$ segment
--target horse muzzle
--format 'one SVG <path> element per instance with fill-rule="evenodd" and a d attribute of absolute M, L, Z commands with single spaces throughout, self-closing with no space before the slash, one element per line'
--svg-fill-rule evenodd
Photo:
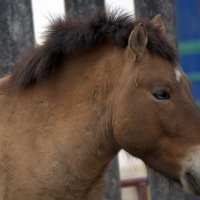
<path fill-rule="evenodd" d="M 200 195 L 200 172 L 194 171 L 193 169 L 190 169 L 186 170 L 186 171 L 184 175 L 184 177 L 185 181 L 184 179 L 185 184 L 183 184 L 183 188 L 184 188 L 186 192 L 198 195 Z M 185 187 L 186 185 L 186 189 Z"/>
<path fill-rule="evenodd" d="M 183 162 L 183 169 L 180 176 L 181 183 L 183 187 L 184 191 L 190 194 L 200 195 L 200 149 L 198 148 L 188 155 L 186 158 Z"/>

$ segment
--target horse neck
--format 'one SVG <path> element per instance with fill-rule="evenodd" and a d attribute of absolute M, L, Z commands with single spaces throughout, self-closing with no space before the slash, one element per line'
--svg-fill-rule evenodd
<path fill-rule="evenodd" d="M 117 154 L 119 147 L 116 142 L 112 130 L 112 113 L 109 100 L 116 81 L 115 77 L 120 75 L 118 68 L 123 52 L 123 50 L 108 45 L 86 54 L 79 57 L 74 58 L 64 63 L 59 67 L 57 72 L 44 84 L 35 87 L 33 93 L 37 93 L 38 98 L 45 98 L 49 101 L 48 106 L 51 114 L 47 114 L 53 119 L 47 121 L 56 121 L 56 137 L 62 137 L 62 141 L 65 145 L 62 151 L 65 152 L 65 157 L 71 161 L 67 164 L 77 176 L 84 171 L 86 177 L 96 177 L 100 178 L 105 172 L 105 170 L 112 158 Z M 87 169 L 84 169 L 85 165 Z"/>
<path fill-rule="evenodd" d="M 125 50 L 114 47 L 112 45 L 108 45 L 92 50 L 88 53 L 79 57 L 74 58 L 67 62 L 62 62 L 64 63 L 57 75 L 53 81 L 52 87 L 58 87 L 53 90 L 60 92 L 57 96 L 56 103 L 60 95 L 60 101 L 65 101 L 61 104 L 66 106 L 67 113 L 71 116 L 76 116 L 82 113 L 84 119 L 81 120 L 83 125 L 92 127 L 92 132 L 91 136 L 98 141 L 101 146 L 101 148 L 97 146 L 97 148 L 101 149 L 105 149 L 105 153 L 112 154 L 112 155 L 116 153 L 118 149 L 116 146 L 115 140 L 112 131 L 112 110 L 110 101 L 117 79 L 121 73 L 120 69 L 121 69 L 122 56 Z M 84 121 L 86 124 L 89 122 L 90 125 L 84 125 Z"/>
<path fill-rule="evenodd" d="M 74 151 L 78 146 L 78 151 L 76 161 L 81 163 L 77 164 L 77 166 L 81 166 L 77 173 L 82 173 L 83 170 L 86 176 L 94 178 L 93 183 L 102 177 L 109 163 L 119 150 L 119 147 L 116 143 L 112 130 L 112 119 L 109 99 L 113 89 L 115 81 L 114 76 L 120 74 L 118 67 L 123 50 L 113 48 L 113 46 L 105 46 L 103 47 L 77 58 L 72 59 L 61 67 L 53 83 L 61 83 L 53 85 L 58 87 L 54 89 L 59 93 L 56 101 L 63 102 L 58 104 L 63 105 L 62 111 L 65 112 L 66 124 L 70 124 L 66 129 L 71 129 L 70 134 L 73 132 L 73 138 L 74 144 L 70 144 Z M 88 167 L 84 171 L 84 166 Z M 71 124 L 76 127 L 70 127 Z"/>

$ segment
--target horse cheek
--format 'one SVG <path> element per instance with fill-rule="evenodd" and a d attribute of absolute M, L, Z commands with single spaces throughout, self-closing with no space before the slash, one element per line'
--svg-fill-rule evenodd
<path fill-rule="evenodd" d="M 159 126 L 157 126 L 157 120 L 155 116 L 152 112 L 152 109 L 148 108 L 150 106 L 143 102 L 137 101 L 139 102 L 134 101 L 134 106 L 126 102 L 123 107 L 119 110 L 118 115 L 116 121 L 115 131 L 116 139 L 121 147 L 132 155 L 140 158 L 144 158 L 147 153 L 150 152 L 152 145 L 153 147 L 156 142 L 159 137 Z"/>

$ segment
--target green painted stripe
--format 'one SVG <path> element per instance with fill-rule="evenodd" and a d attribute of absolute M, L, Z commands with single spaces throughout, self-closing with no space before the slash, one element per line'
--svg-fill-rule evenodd
<path fill-rule="evenodd" d="M 198 101 L 196 101 L 198 107 L 200 108 L 200 100 Z"/>
<path fill-rule="evenodd" d="M 192 72 L 194 73 L 189 73 L 188 75 L 189 79 L 193 82 L 200 82 L 200 72 Z"/>
<path fill-rule="evenodd" d="M 179 43 L 179 49 L 181 54 L 183 55 L 187 55 L 196 54 L 200 53 L 200 40 L 196 40 L 192 41 L 184 41 L 183 43 L 183 41 Z"/>

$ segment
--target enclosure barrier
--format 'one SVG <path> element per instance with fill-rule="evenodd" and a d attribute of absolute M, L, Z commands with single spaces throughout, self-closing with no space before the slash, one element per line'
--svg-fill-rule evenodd
<path fill-rule="evenodd" d="M 200 83 L 200 73 L 199 72 L 196 72 L 188 74 L 189 79 L 194 83 L 195 82 L 196 82 Z M 198 100 L 196 101 L 198 106 L 200 107 L 200 100 Z"/>
<path fill-rule="evenodd" d="M 148 198 L 147 192 L 148 188 L 148 182 L 146 177 L 142 177 L 134 178 L 136 177 L 132 177 L 130 178 L 125 178 L 121 179 L 121 186 L 122 188 L 131 187 L 136 187 L 138 194 L 138 199 L 141 200 L 147 200 Z"/>

